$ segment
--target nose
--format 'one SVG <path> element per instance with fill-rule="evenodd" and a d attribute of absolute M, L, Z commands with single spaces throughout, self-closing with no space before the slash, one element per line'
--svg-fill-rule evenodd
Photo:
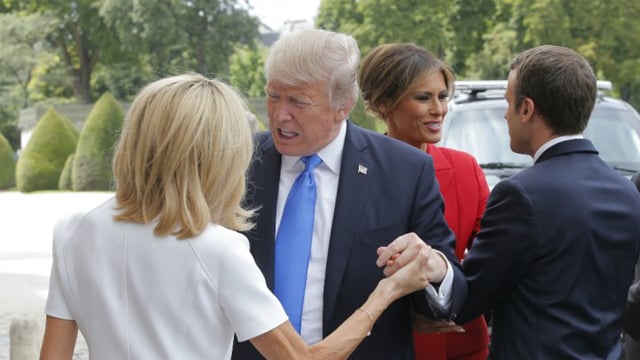
<path fill-rule="evenodd" d="M 286 103 L 286 101 L 281 98 L 274 101 L 268 101 L 268 112 L 271 119 L 275 121 L 279 121 L 286 120 L 291 118 L 291 114 Z"/>
<path fill-rule="evenodd" d="M 431 114 L 435 116 L 439 116 L 443 114 L 445 109 L 446 103 L 441 102 L 440 99 L 436 98 L 434 99 L 433 99 L 429 108 Z"/>

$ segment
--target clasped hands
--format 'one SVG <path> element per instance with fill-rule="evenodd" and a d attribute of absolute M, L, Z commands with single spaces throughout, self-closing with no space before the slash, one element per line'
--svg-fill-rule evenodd
<path fill-rule="evenodd" d="M 377 252 L 378 256 L 376 263 L 378 267 L 384 267 L 383 274 L 389 278 L 394 278 L 398 281 L 409 286 L 415 286 L 416 281 L 425 287 L 430 283 L 441 283 L 447 271 L 448 262 L 440 252 L 434 250 L 413 232 L 399 236 L 387 246 L 378 248 Z M 416 331 L 428 333 L 457 332 L 464 332 L 463 328 L 451 321 L 443 321 L 430 319 L 416 313 L 413 327 Z"/>

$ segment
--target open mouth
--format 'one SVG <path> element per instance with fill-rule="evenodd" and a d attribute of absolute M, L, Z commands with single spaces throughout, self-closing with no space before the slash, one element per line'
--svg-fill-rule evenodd
<path fill-rule="evenodd" d="M 282 137 L 287 138 L 293 138 L 299 135 L 297 132 L 287 130 L 280 128 L 279 127 L 278 132 Z"/>
<path fill-rule="evenodd" d="M 427 122 L 422 124 L 432 131 L 438 131 L 441 129 L 442 125 L 442 123 L 440 122 Z"/>

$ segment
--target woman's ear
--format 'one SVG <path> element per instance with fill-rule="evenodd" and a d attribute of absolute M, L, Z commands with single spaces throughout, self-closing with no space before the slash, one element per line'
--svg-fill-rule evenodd
<path fill-rule="evenodd" d="M 380 104 L 379 109 L 379 113 L 382 115 L 382 119 L 386 121 L 389 113 L 389 106 L 387 102 L 383 102 L 385 103 Z"/>

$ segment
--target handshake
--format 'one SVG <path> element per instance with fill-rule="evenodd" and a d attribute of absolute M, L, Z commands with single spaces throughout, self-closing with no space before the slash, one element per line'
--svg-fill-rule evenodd
<path fill-rule="evenodd" d="M 397 286 L 411 288 L 415 291 L 426 288 L 428 284 L 438 285 L 442 282 L 446 275 L 449 263 L 444 255 L 438 251 L 433 249 L 413 232 L 399 236 L 387 246 L 378 248 L 377 251 L 378 257 L 376 262 L 377 266 L 383 268 L 383 272 L 389 281 L 395 281 Z M 414 330 L 423 333 L 464 332 L 464 328 L 451 321 L 435 320 L 416 314 L 414 321 Z"/>

